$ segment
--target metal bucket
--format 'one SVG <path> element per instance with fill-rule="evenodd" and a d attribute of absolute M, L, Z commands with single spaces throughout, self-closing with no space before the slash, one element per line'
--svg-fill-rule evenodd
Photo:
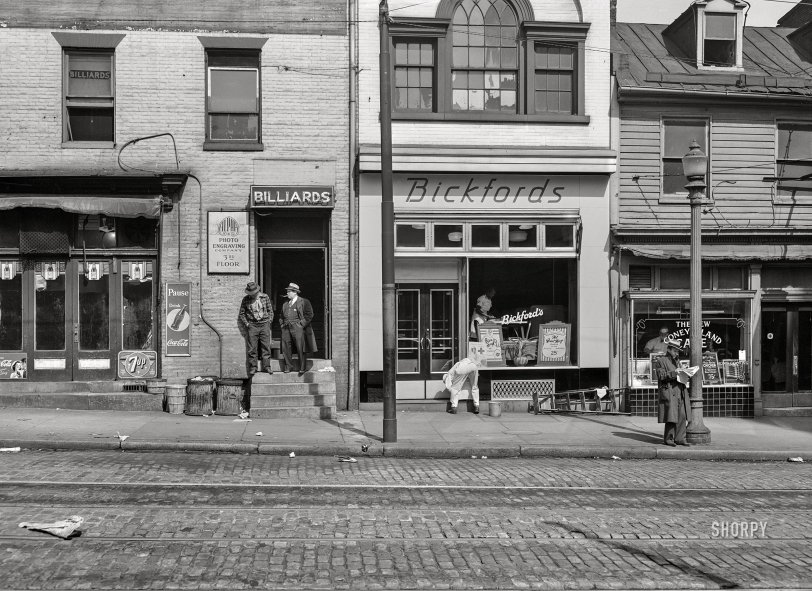
<path fill-rule="evenodd" d="M 501 416 L 502 412 L 502 407 L 500 402 L 489 401 L 489 416 L 493 417 L 497 417 Z"/>
<path fill-rule="evenodd" d="M 230 416 L 238 415 L 241 411 L 244 394 L 244 383 L 242 379 L 219 378 L 216 382 L 217 387 L 216 414 Z"/>
<path fill-rule="evenodd" d="M 165 388 L 166 411 L 172 414 L 182 414 L 184 409 L 186 394 L 186 387 L 181 384 L 167 384 Z"/>

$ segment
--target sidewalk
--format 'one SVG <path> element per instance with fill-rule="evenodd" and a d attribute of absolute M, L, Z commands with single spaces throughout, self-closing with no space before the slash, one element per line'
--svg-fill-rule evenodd
<path fill-rule="evenodd" d="M 484 414 L 399 411 L 397 415 L 397 443 L 382 443 L 383 416 L 380 410 L 338 412 L 336 420 L 296 419 L 262 419 L 242 420 L 233 416 L 191 416 L 154 412 L 65 410 L 34 408 L 1 408 L 0 413 L 0 447 L 31 449 L 98 449 L 200 451 L 271 454 L 375 456 L 400 457 L 538 457 L 665 458 L 717 460 L 787 461 L 788 457 L 803 457 L 805 462 L 812 462 L 812 417 L 767 417 L 756 419 L 717 418 L 704 420 L 712 435 L 712 444 L 672 448 L 662 444 L 662 427 L 655 418 L 615 415 L 503 413 L 499 418 Z"/>

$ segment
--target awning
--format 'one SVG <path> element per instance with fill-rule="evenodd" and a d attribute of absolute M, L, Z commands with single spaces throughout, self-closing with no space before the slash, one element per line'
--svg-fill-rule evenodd
<path fill-rule="evenodd" d="M 738 261 L 753 260 L 778 260 L 789 261 L 812 260 L 812 245 L 798 244 L 703 244 L 701 248 L 701 255 L 703 260 L 734 260 Z M 660 244 L 658 245 L 618 245 L 619 249 L 637 256 L 656 259 L 669 259 L 686 260 L 690 259 L 690 244 Z"/>
<path fill-rule="evenodd" d="M 70 213 L 89 214 L 102 214 L 113 217 L 132 218 L 138 217 L 153 218 L 159 218 L 161 207 L 161 195 L 136 196 L 132 195 L 109 196 L 87 195 L 41 194 L 7 194 L 0 194 L 0 211 L 18 208 L 36 208 L 59 209 Z"/>

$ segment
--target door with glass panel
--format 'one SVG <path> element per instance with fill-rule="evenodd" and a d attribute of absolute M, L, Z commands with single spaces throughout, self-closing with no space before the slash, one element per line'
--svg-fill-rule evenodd
<path fill-rule="evenodd" d="M 436 388 L 431 387 L 431 383 L 441 380 L 443 374 L 458 360 L 457 285 L 419 284 L 402 284 L 397 286 L 397 377 L 399 398 L 434 398 Z"/>
<path fill-rule="evenodd" d="M 812 305 L 792 304 L 782 305 L 763 305 L 761 319 L 762 329 L 761 333 L 762 395 L 765 407 L 783 407 L 812 406 Z"/>

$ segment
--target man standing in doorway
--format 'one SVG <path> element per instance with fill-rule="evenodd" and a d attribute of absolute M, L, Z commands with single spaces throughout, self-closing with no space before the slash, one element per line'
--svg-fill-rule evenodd
<path fill-rule="evenodd" d="M 250 379 L 257 371 L 258 352 L 262 358 L 262 369 L 272 375 L 271 364 L 271 353 L 270 349 L 271 333 L 270 327 L 274 316 L 269 296 L 261 291 L 257 283 L 252 281 L 247 284 L 244 297 L 241 303 L 239 314 L 239 320 L 246 327 L 247 335 L 247 370 Z"/>
<path fill-rule="evenodd" d="M 299 359 L 298 376 L 303 375 L 307 370 L 307 352 L 317 352 L 314 332 L 311 325 L 314 315 L 311 303 L 306 299 L 299 296 L 300 292 L 299 286 L 291 282 L 285 290 L 288 301 L 283 304 L 280 319 L 282 331 L 281 340 L 282 350 L 285 360 L 285 373 L 289 372 L 293 366 L 292 355 L 292 345 L 294 340 Z"/>

